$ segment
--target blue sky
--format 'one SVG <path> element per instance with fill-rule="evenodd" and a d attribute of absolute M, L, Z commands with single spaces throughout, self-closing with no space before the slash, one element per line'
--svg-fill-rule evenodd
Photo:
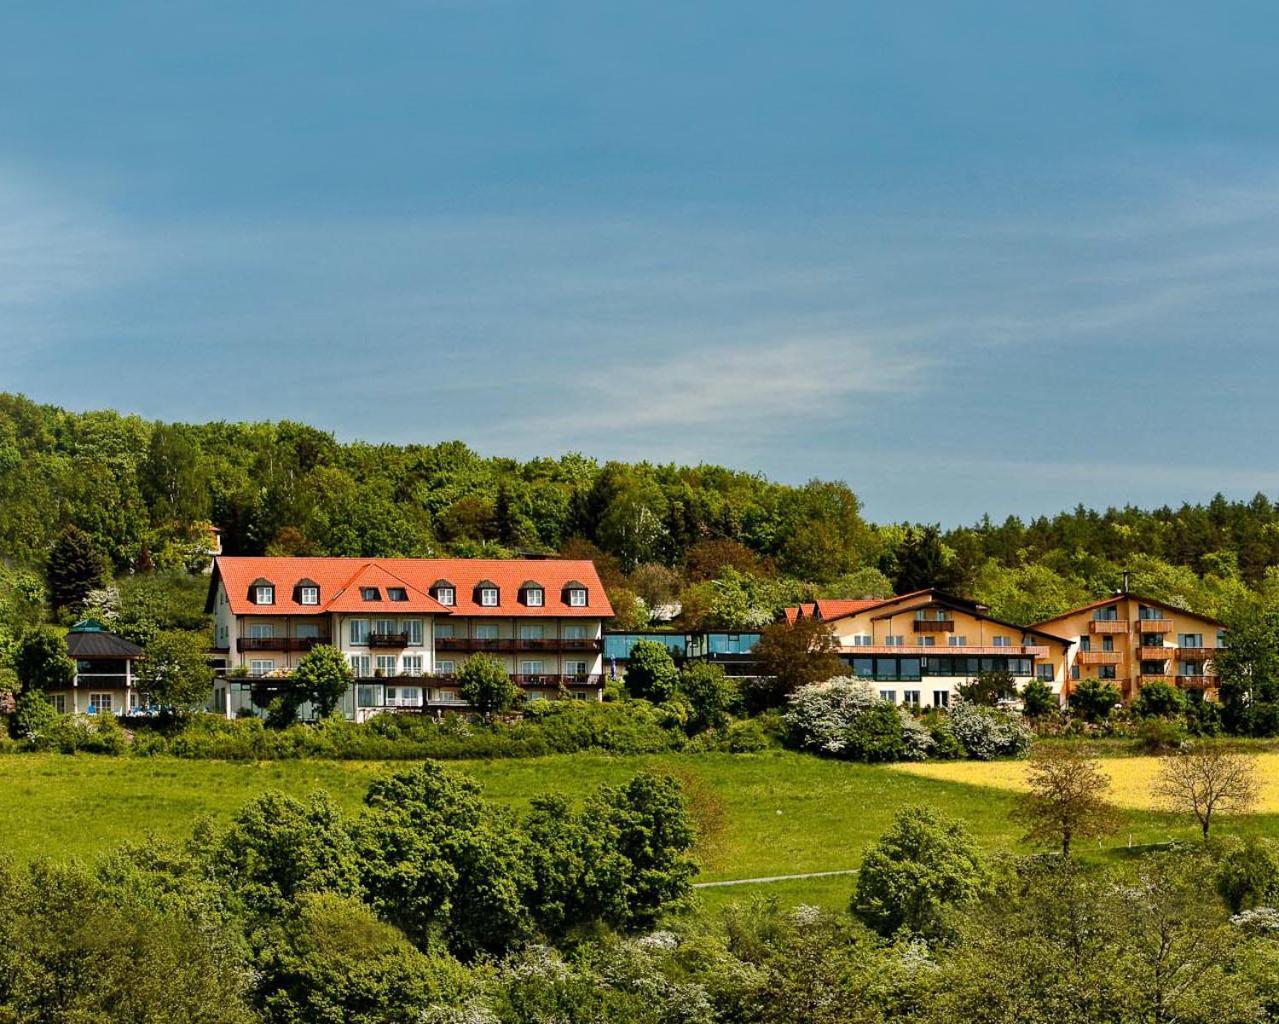
<path fill-rule="evenodd" d="M 1279 491 L 1276 315 L 1279 311 L 1279 8 L 1263 3 L 761 3 L 633 4 L 558 2 L 82 4 L 13 1 L 0 6 L 0 387 L 79 409 L 108 406 L 169 419 L 297 417 L 354 439 L 426 442 L 459 437 L 486 453 L 526 457 L 578 449 L 598 457 L 721 462 L 784 480 L 842 477 L 862 495 L 872 518 L 957 522 L 1090 504 L 1171 502 Z"/>

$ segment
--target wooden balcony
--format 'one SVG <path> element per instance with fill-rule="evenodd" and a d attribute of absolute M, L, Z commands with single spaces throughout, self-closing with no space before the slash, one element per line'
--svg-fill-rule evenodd
<path fill-rule="evenodd" d="M 368 647 L 373 648 L 400 648 L 407 647 L 409 642 L 409 636 L 408 632 L 381 633 L 371 632 L 368 636 Z"/>
<path fill-rule="evenodd" d="M 1219 684 L 1219 678 L 1213 674 L 1205 674 L 1203 675 L 1176 675 L 1175 680 L 1178 687 L 1190 689 L 1216 688 Z"/>
<path fill-rule="evenodd" d="M 1165 661 L 1176 653 L 1176 648 L 1172 648 L 1163 646 L 1142 646 L 1138 648 L 1138 659 L 1144 661 Z"/>
<path fill-rule="evenodd" d="M 1130 623 L 1126 620 L 1094 620 L 1089 621 L 1089 633 L 1094 634 L 1127 634 Z"/>
<path fill-rule="evenodd" d="M 1159 634 L 1165 634 L 1173 631 L 1173 623 L 1171 619 L 1138 619 L 1136 625 L 1137 631 L 1142 633 Z"/>
<path fill-rule="evenodd" d="M 294 637 L 277 636 L 273 637 L 243 637 L 238 639 L 238 647 L 240 652 L 307 652 L 318 645 L 331 643 L 330 637 Z"/>
<path fill-rule="evenodd" d="M 595 639 L 569 639 L 540 638 L 536 639 L 518 639 L 514 641 L 516 651 L 574 651 L 597 652 L 602 649 L 602 641 Z"/>
<path fill-rule="evenodd" d="M 953 633 L 955 628 L 955 624 L 954 620 L 917 620 L 913 621 L 913 633 Z"/>
<path fill-rule="evenodd" d="M 1174 649 L 1178 660 L 1185 661 L 1204 661 L 1211 660 L 1215 653 L 1215 649 L 1202 647 L 1179 647 Z"/>
<path fill-rule="evenodd" d="M 1076 654 L 1076 662 L 1081 665 L 1118 665 L 1122 658 L 1121 652 L 1093 651 L 1081 651 Z"/>
<path fill-rule="evenodd" d="M 481 639 L 477 638 L 437 637 L 434 642 L 436 651 L 459 652 L 484 652 L 509 653 L 513 651 L 515 641 L 510 638 Z"/>
<path fill-rule="evenodd" d="M 605 677 L 601 674 L 565 674 L 547 673 L 529 674 L 521 673 L 511 676 L 512 680 L 518 685 L 528 687 L 599 687 L 604 685 Z"/>

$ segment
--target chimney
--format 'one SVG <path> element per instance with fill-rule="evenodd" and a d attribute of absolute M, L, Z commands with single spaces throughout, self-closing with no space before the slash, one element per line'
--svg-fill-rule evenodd
<path fill-rule="evenodd" d="M 1130 575 L 1130 570 L 1124 569 L 1122 572 L 1122 588 L 1121 592 L 1126 595 L 1129 591 Z"/>

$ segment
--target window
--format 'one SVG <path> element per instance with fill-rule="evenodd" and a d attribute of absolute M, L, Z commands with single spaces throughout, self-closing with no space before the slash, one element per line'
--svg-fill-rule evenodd
<path fill-rule="evenodd" d="M 935 645 L 935 637 L 931 635 L 921 635 L 916 638 L 917 642 L 917 646 L 922 646 L 931 647 Z"/>
<path fill-rule="evenodd" d="M 1153 661 L 1147 660 L 1140 663 L 1140 671 L 1143 676 L 1150 676 L 1163 675 L 1165 671 L 1165 663 L 1161 661 Z"/>
<path fill-rule="evenodd" d="M 1203 644 L 1203 639 L 1202 634 L 1196 633 L 1188 633 L 1186 634 L 1180 634 L 1178 646 L 1185 648 L 1202 648 Z"/>
<path fill-rule="evenodd" d="M 1141 645 L 1149 647 L 1163 647 L 1163 639 L 1162 634 L 1149 634 L 1143 633 L 1141 637 Z"/>
<path fill-rule="evenodd" d="M 386 705 L 394 707 L 416 707 L 421 706 L 421 690 L 417 687 L 402 687 L 386 687 Z"/>
<path fill-rule="evenodd" d="M 1227 638 L 1225 630 L 1218 630 L 1216 636 L 1216 645 L 1218 649 L 1223 649 L 1227 647 Z"/>
<path fill-rule="evenodd" d="M 967 640 L 966 636 L 952 634 L 948 638 L 948 646 L 957 647 L 967 646 Z"/>
<path fill-rule="evenodd" d="M 248 628 L 248 635 L 250 639 L 270 639 L 274 637 L 274 624 L 270 623 L 251 623 Z"/>
<path fill-rule="evenodd" d="M 423 642 L 423 624 L 421 619 L 408 619 L 399 621 L 399 631 L 407 637 L 408 644 L 412 646 L 421 646 Z"/>
<path fill-rule="evenodd" d="M 901 635 L 896 635 L 894 636 L 885 636 L 885 646 L 904 646 L 904 637 Z"/>
<path fill-rule="evenodd" d="M 1098 621 L 1117 621 L 1118 617 L 1118 610 L 1116 605 L 1111 605 L 1096 609 L 1095 608 L 1093 618 Z"/>
<path fill-rule="evenodd" d="M 113 708 L 113 695 L 110 693 L 90 693 L 89 698 L 88 713 L 110 713 Z"/>
<path fill-rule="evenodd" d="M 392 636 L 398 634 L 395 620 L 391 619 L 375 620 L 373 624 L 373 633 L 383 636 Z"/>
<path fill-rule="evenodd" d="M 437 601 L 441 604 L 447 606 L 453 606 L 455 603 L 455 589 L 451 586 L 446 587 L 437 587 L 435 593 Z"/>
<path fill-rule="evenodd" d="M 66 696 L 63 694 L 58 694 L 48 697 L 57 713 L 66 713 Z"/>
<path fill-rule="evenodd" d="M 920 705 L 920 691 L 916 690 L 905 690 L 903 693 L 903 703 L 910 706 L 917 707 Z"/>
<path fill-rule="evenodd" d="M 867 634 L 856 634 L 852 636 L 852 646 L 871 646 L 873 642 L 872 637 Z"/>
<path fill-rule="evenodd" d="M 493 587 L 482 587 L 480 590 L 480 604 L 484 607 L 494 607 L 498 606 L 499 593 L 497 588 Z"/>
<path fill-rule="evenodd" d="M 1158 609 L 1145 606 L 1139 606 L 1138 615 L 1139 620 L 1144 620 L 1148 621 L 1159 620 L 1163 618 L 1163 613 Z"/>
<path fill-rule="evenodd" d="M 881 700 L 887 701 L 896 704 L 896 691 L 891 689 L 879 690 L 879 696 Z"/>
<path fill-rule="evenodd" d="M 424 660 L 422 654 L 415 654 L 413 655 L 405 655 L 402 660 L 402 674 L 412 676 L 419 676 L 423 674 Z"/>
<path fill-rule="evenodd" d="M 1103 665 L 1098 667 L 1098 679 L 1105 680 L 1112 680 L 1117 678 L 1117 667 L 1113 665 Z"/>
<path fill-rule="evenodd" d="M 452 660 L 437 660 L 435 667 L 436 674 L 448 676 L 454 674 L 456 670 L 456 663 Z"/>
<path fill-rule="evenodd" d="M 274 587 L 270 585 L 256 585 L 254 589 L 255 597 L 255 603 L 261 605 L 274 605 Z"/>
<path fill-rule="evenodd" d="M 542 607 L 544 604 L 544 592 L 542 588 L 538 587 L 526 587 L 524 591 L 524 597 L 526 605 L 530 607 Z"/>
<path fill-rule="evenodd" d="M 1050 664 L 1038 664 L 1036 667 L 1036 678 L 1041 681 L 1046 682 L 1053 682 L 1055 678 L 1054 666 Z"/>
<path fill-rule="evenodd" d="M 519 638 L 523 640 L 539 640 L 543 638 L 544 634 L 544 628 L 542 624 L 522 624 L 519 628 Z"/>
<path fill-rule="evenodd" d="M 349 661 L 354 675 L 359 678 L 368 678 L 372 676 L 371 667 L 371 661 L 369 655 L 365 654 L 353 654 L 349 656 Z"/>
<path fill-rule="evenodd" d="M 1079 640 L 1080 652 L 1091 652 L 1091 637 L 1087 636 L 1081 636 Z"/>
<path fill-rule="evenodd" d="M 361 599 L 366 602 L 379 602 L 381 599 L 380 589 L 376 587 L 360 587 Z"/>
<path fill-rule="evenodd" d="M 369 638 L 369 622 L 365 619 L 352 619 L 349 623 L 349 640 L 352 645 L 367 645 Z"/>
<path fill-rule="evenodd" d="M 1081 678 L 1080 667 L 1077 665 L 1073 665 L 1071 668 L 1071 679 L 1076 681 Z"/>
<path fill-rule="evenodd" d="M 434 634 L 437 639 L 442 638 L 449 639 L 454 637 L 454 623 L 437 623 L 434 627 Z"/>
<path fill-rule="evenodd" d="M 476 639 L 487 640 L 496 640 L 498 637 L 498 626 L 494 623 L 481 623 L 474 626 L 474 635 Z"/>
<path fill-rule="evenodd" d="M 1102 652 L 1114 652 L 1114 640 L 1113 636 L 1107 635 L 1102 638 Z"/>
<path fill-rule="evenodd" d="M 250 662 L 250 674 L 254 676 L 264 676 L 274 671 L 275 667 L 274 661 L 269 659 L 252 659 Z"/>
<path fill-rule="evenodd" d="M 406 589 L 402 587 L 392 587 L 387 590 L 388 599 L 393 602 L 406 602 L 408 599 Z"/>
<path fill-rule="evenodd" d="M 519 670 L 522 675 L 540 675 L 544 673 L 544 662 L 541 660 L 521 660 Z"/>
<path fill-rule="evenodd" d="M 579 624 L 564 625 L 562 633 L 563 639 L 576 641 L 588 639 L 586 633 L 586 626 Z"/>
<path fill-rule="evenodd" d="M 568 590 L 568 602 L 571 607 L 585 607 L 587 604 L 587 589 L 579 587 L 573 587 Z"/>
<path fill-rule="evenodd" d="M 396 657 L 393 655 L 376 655 L 375 666 L 376 672 L 384 676 L 393 676 L 396 672 Z"/>
<path fill-rule="evenodd" d="M 933 707 L 948 708 L 949 704 L 950 690 L 933 690 Z"/>
<path fill-rule="evenodd" d="M 565 675 L 579 677 L 585 677 L 588 673 L 588 663 L 585 661 L 566 661 L 564 664 L 564 671 Z"/>
<path fill-rule="evenodd" d="M 992 646 L 997 647 L 1010 647 L 1012 644 L 1011 638 L 1006 636 L 996 636 L 992 638 Z"/>
<path fill-rule="evenodd" d="M 357 687 L 357 704 L 361 707 L 379 707 L 383 705 L 382 690 L 381 686 L 370 684 L 362 684 Z"/>
<path fill-rule="evenodd" d="M 319 625 L 315 623 L 298 623 L 295 628 L 295 636 L 301 638 L 318 639 L 320 634 L 319 631 Z"/>
<path fill-rule="evenodd" d="M 1179 663 L 1179 669 L 1178 674 L 1184 676 L 1201 676 L 1203 673 L 1203 667 L 1201 663 L 1184 661 Z"/>
<path fill-rule="evenodd" d="M 319 601 L 319 588 L 314 586 L 304 586 L 299 589 L 300 604 L 305 605 L 318 605 Z"/>

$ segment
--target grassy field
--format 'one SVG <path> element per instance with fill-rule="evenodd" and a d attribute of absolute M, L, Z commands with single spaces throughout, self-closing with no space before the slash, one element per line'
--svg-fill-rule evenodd
<path fill-rule="evenodd" d="M 937 781 L 988 787 L 1011 791 L 1020 791 L 1026 788 L 1026 763 L 1014 761 L 990 763 L 968 762 L 940 762 L 896 765 L 893 770 Z M 1118 806 L 1136 810 L 1150 810 L 1154 805 L 1151 795 L 1151 786 L 1158 772 L 1159 758 L 1147 756 L 1108 759 L 1104 760 L 1104 770 L 1111 780 L 1109 799 Z M 1262 784 L 1261 798 L 1257 810 L 1262 815 L 1279 814 L 1279 752 L 1264 752 L 1256 755 Z"/>
<path fill-rule="evenodd" d="M 1015 848 L 1019 830 L 1008 821 L 1022 764 L 944 764 L 898 768 L 849 764 L 778 751 L 754 755 L 673 755 L 642 757 L 571 755 L 539 759 L 452 763 L 480 780 L 488 797 L 519 808 L 538 793 L 585 794 L 601 782 L 619 782 L 643 767 L 675 773 L 685 784 L 706 837 L 699 854 L 703 880 L 738 879 L 857 867 L 863 848 L 885 829 L 898 807 L 927 803 L 965 821 L 983 847 L 991 850 Z M 0 851 L 23 859 L 42 856 L 89 859 L 123 841 L 148 835 L 182 836 L 202 814 L 225 819 L 254 795 L 273 788 L 299 795 L 324 788 L 348 811 L 356 811 L 369 779 L 402 768 L 403 764 L 321 761 L 247 763 L 51 755 L 0 756 Z M 785 901 L 843 906 L 854 883 L 851 876 L 700 890 L 710 907 L 765 891 Z M 1111 855 L 1128 846 L 1194 836 L 1185 822 L 1135 806 L 1125 813 L 1124 829 L 1094 855 Z M 1225 825 L 1252 831 L 1274 830 L 1279 817 L 1261 815 Z M 1143 770 L 1138 758 L 1107 761 L 1110 774 Z"/>

